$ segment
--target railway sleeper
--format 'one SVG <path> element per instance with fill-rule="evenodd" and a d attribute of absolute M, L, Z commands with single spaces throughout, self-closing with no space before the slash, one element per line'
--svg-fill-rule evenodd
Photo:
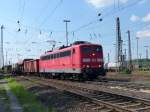
<path fill-rule="evenodd" d="M 107 96 L 104 94 L 93 94 L 93 96 L 95 96 L 98 97 L 96 96 L 100 97 Z"/>
<path fill-rule="evenodd" d="M 116 103 L 116 104 L 129 101 L 130 100 L 120 99 L 122 98 L 118 98 L 116 99 L 108 102 L 112 103 Z"/>
<path fill-rule="evenodd" d="M 116 98 L 112 97 L 110 98 L 102 100 L 105 101 L 113 101 L 118 100 Z"/>
<path fill-rule="evenodd" d="M 131 104 L 133 102 L 131 101 L 124 101 L 120 102 L 113 102 L 118 105 L 122 105 Z"/>
<path fill-rule="evenodd" d="M 98 95 L 93 94 L 91 95 L 94 99 L 95 98 L 105 97 L 105 95 Z"/>
<path fill-rule="evenodd" d="M 113 108 L 114 110 L 114 105 L 115 107 L 116 110 L 116 105 L 115 105 L 110 104 L 101 100 L 96 99 L 92 99 L 93 101 L 91 102 L 96 103 L 97 103 L 101 105 L 103 104 L 104 105 L 108 105 L 106 106 L 105 107 L 105 108 L 99 111 L 102 112 L 106 112 L 109 108 L 110 110 L 107 112 L 114 112 L 116 111 L 112 111 Z M 90 100 L 91 99 L 90 96 L 84 95 L 80 95 L 83 93 L 78 92 L 77 94 L 85 97 L 89 99 Z M 124 108 L 124 109 L 122 107 L 120 107 L 119 111 L 121 109 L 122 111 L 122 108 L 124 110 L 125 109 L 125 111 L 127 111 L 128 112 L 128 111 L 129 110 Z M 76 93 L 75 91 L 75 93 L 72 91 L 75 95 Z M 116 112 L 118 112 L 118 109 L 117 110 Z M 129 112 L 130 112 L 132 111 L 129 111 Z M 118 108 L 118 105 L 117 107 Z M 110 108 L 111 108 L 111 109 L 110 109 Z"/>
<path fill-rule="evenodd" d="M 79 105 L 82 104 L 82 105 L 89 104 L 89 102 L 84 102 L 86 101 L 81 100 L 81 104 L 80 102 Z"/>
<path fill-rule="evenodd" d="M 127 106 L 134 105 L 136 103 L 134 102 L 130 101 L 132 102 L 127 102 L 123 104 L 118 104 L 124 108 L 129 107 Z"/>
<path fill-rule="evenodd" d="M 138 106 L 139 105 L 135 106 L 129 107 L 129 109 L 138 109 L 148 107 L 144 105 L 140 105 Z"/>
<path fill-rule="evenodd" d="M 110 96 L 104 96 L 106 95 L 100 96 L 94 96 L 93 94 L 93 98 L 102 99 L 100 100 L 111 98 Z"/>
<path fill-rule="evenodd" d="M 106 100 L 104 99 L 109 99 L 113 98 L 109 96 L 105 96 L 103 97 L 98 97 L 96 98 L 104 101 Z"/>
<path fill-rule="evenodd" d="M 96 110 L 100 110 L 106 107 L 103 105 L 102 106 L 98 106 L 91 109 Z"/>
<path fill-rule="evenodd" d="M 101 112 L 119 112 L 114 109 L 104 108 L 99 110 Z"/>
<path fill-rule="evenodd" d="M 102 112 L 116 112 L 112 110 L 114 110 L 114 109 L 106 107 L 105 105 L 100 105 L 102 106 L 98 106 L 91 109 L 98 111 L 99 112 L 99 111 Z"/>
<path fill-rule="evenodd" d="M 135 111 L 141 112 L 146 110 L 150 110 L 150 106 L 145 107 L 136 109 L 132 109 Z"/>
<path fill-rule="evenodd" d="M 85 104 L 86 107 L 94 107 L 98 105 L 94 104 L 88 103 L 90 104 Z"/>
<path fill-rule="evenodd" d="M 130 108 L 140 106 L 142 104 L 140 103 L 136 103 L 134 104 L 129 105 L 121 106 L 125 108 Z"/>

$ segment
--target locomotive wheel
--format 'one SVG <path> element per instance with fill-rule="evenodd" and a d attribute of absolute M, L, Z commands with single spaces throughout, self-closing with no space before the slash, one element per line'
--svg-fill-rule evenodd
<path fill-rule="evenodd" d="M 83 81 L 87 80 L 87 75 L 85 74 L 80 74 L 78 77 L 79 81 Z"/>
<path fill-rule="evenodd" d="M 49 78 L 52 79 L 53 79 L 53 78 L 52 74 L 49 74 Z"/>
<path fill-rule="evenodd" d="M 83 78 L 83 80 L 87 80 L 88 78 L 87 74 L 84 73 L 82 76 Z"/>
<path fill-rule="evenodd" d="M 65 78 L 63 74 L 61 74 L 60 77 L 63 81 Z"/>

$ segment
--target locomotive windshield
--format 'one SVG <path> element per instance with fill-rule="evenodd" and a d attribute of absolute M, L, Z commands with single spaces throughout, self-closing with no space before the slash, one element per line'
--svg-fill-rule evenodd
<path fill-rule="evenodd" d="M 101 46 L 85 46 L 81 48 L 81 52 L 85 54 L 96 53 L 100 53 L 102 50 Z"/>

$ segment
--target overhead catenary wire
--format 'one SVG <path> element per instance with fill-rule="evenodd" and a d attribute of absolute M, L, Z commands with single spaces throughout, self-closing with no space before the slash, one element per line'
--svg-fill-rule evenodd
<path fill-rule="evenodd" d="M 22 13 L 20 12 L 22 7 L 21 2 L 22 0 L 18 0 L 18 17 L 20 17 L 20 13 Z M 19 18 L 18 18 L 19 19 Z"/>
<path fill-rule="evenodd" d="M 40 29 L 36 27 L 34 29 L 32 26 L 32 29 L 29 25 L 30 29 L 42 30 L 40 31 L 44 32 L 42 31 L 46 29 Z M 99 21 L 97 20 L 96 20 L 95 23 Z M 52 30 L 51 30 L 49 31 L 56 32 Z M 94 25 L 94 22 L 93 23 Z M 92 24 L 92 23 L 91 22 L 91 24 Z M 22 25 L 23 25 L 23 24 L 22 23 Z M 88 27 L 88 24 L 87 25 Z M 90 25 L 90 24 L 89 23 L 89 25 Z M 85 26 L 86 28 L 86 25 Z M 24 25 L 24 27 L 25 27 L 25 26 Z M 27 27 L 28 27 L 28 26 L 27 25 Z M 84 29 L 84 26 L 83 27 Z M 82 27 L 81 28 L 82 30 Z"/>
<path fill-rule="evenodd" d="M 135 5 L 143 0 L 137 0 L 127 5 L 121 7 L 120 5 L 119 8 L 120 6 L 119 10 L 112 10 L 109 12 L 103 14 L 102 12 L 102 17 L 103 19 L 115 14 L 116 13 L 123 11 L 123 10 Z M 77 32 L 84 28 L 85 28 L 95 23 L 99 22 L 99 19 L 95 19 L 97 20 L 94 20 L 77 28 L 73 31 L 76 32 Z"/>
<path fill-rule="evenodd" d="M 22 9 L 20 20 L 24 19 L 23 18 L 25 7 L 26 2 L 27 1 L 23 0 L 23 4 Z"/>
<path fill-rule="evenodd" d="M 93 39 L 91 32 L 90 34 L 90 40 L 92 40 L 92 37 Z"/>
<path fill-rule="evenodd" d="M 94 37 L 97 38 L 97 37 L 96 33 L 93 33 Z"/>
<path fill-rule="evenodd" d="M 58 7 L 62 4 L 63 0 L 60 0 L 57 4 L 56 6 L 47 17 L 43 20 L 38 29 L 41 35 L 43 31 L 42 29 L 41 31 L 41 28 L 45 23 L 47 20 L 48 19 L 54 14 Z M 55 32 L 53 30 L 49 30 L 46 32 Z M 27 44 L 30 40 L 29 38 L 27 41 Z M 31 35 L 31 37 L 32 37 L 32 36 Z"/>
<path fill-rule="evenodd" d="M 120 7 L 120 1 L 118 0 L 118 5 L 117 3 L 118 6 L 118 10 Z"/>
<path fill-rule="evenodd" d="M 38 21 L 41 16 L 41 14 L 45 14 L 44 13 L 47 9 L 47 7 L 48 9 L 50 4 L 49 1 L 51 0 L 47 0 L 47 1 L 43 7 L 42 6 L 42 10 L 38 13 L 38 15 L 34 20 L 32 24 Z M 42 16 L 42 18 L 43 18 L 43 17 Z"/>
<path fill-rule="evenodd" d="M 140 2 L 144 0 L 135 0 L 135 1 L 129 4 L 128 4 L 121 6 L 119 2 L 119 10 L 114 9 L 116 10 L 111 10 L 111 11 L 105 14 L 104 14 L 103 18 L 106 17 L 113 15 L 116 13 L 123 11 L 123 10 L 136 5 Z"/>
<path fill-rule="evenodd" d="M 21 23 L 20 22 L 21 26 L 25 27 L 23 28 L 27 27 L 26 28 L 34 29 L 38 31 L 42 30 L 43 32 L 43 30 L 46 31 L 59 32 L 65 32 L 63 31 L 55 31 L 51 29 L 46 29 L 42 28 L 42 29 L 38 27 L 28 26 L 30 25 L 24 25 Z M 85 28 L 93 24 L 98 22 L 98 20 L 99 19 L 95 20 L 86 24 L 81 26 L 75 30 L 73 31 L 75 32 L 79 31 L 84 28 Z M 130 8 L 133 4 L 134 6 L 136 2 L 137 3 L 141 1 L 142 0 L 139 0 L 129 5 L 122 7 L 121 10 L 122 10 L 129 7 L 130 5 Z M 109 13 L 104 14 L 103 18 L 108 17 L 108 16 L 113 14 L 117 12 L 111 13 L 107 12 Z M 62 1 L 63 0 L 61 0 L 61 1 Z"/>
<path fill-rule="evenodd" d="M 80 30 L 89 26 L 89 25 L 93 25 L 91 24 L 97 23 L 98 20 L 94 20 L 96 21 L 92 21 L 86 24 L 81 26 L 73 31 L 74 32 L 76 32 Z"/>
<path fill-rule="evenodd" d="M 50 19 L 58 8 L 63 2 L 63 0 L 59 0 L 59 1 L 51 12 L 48 16 L 46 16 L 39 26 L 42 27 L 48 19 Z"/>
<path fill-rule="evenodd" d="M 116 0 L 114 0 L 114 10 L 116 7 Z"/>
<path fill-rule="evenodd" d="M 21 9 L 20 7 L 21 13 L 19 19 L 17 21 L 18 27 L 19 27 L 17 31 L 20 32 L 21 30 L 21 24 L 20 24 L 23 20 L 24 11 L 25 7 L 25 0 L 23 0 L 23 4 L 21 5 L 19 5 L 23 8 Z M 21 0 L 20 3 L 21 4 Z"/>
<path fill-rule="evenodd" d="M 46 29 L 42 28 L 42 29 L 38 27 L 28 26 L 30 25 L 25 25 L 21 23 L 20 23 L 22 27 L 23 25 L 24 29 L 25 27 L 28 28 L 37 30 L 41 30 L 44 31 L 42 30 L 47 31 L 60 32 L 65 32 L 63 31 L 57 31 L 50 29 Z M 88 27 L 90 25 L 98 22 L 98 18 L 97 20 L 92 21 L 86 24 L 81 26 L 74 31 L 76 31 L 81 29 L 85 27 Z M 126 8 L 131 7 L 131 6 L 136 4 L 140 2 L 141 1 L 143 0 L 138 0 L 134 2 L 133 3 L 128 5 L 121 8 L 122 10 Z M 105 12 L 102 16 L 103 18 L 106 17 L 110 16 L 108 15 L 113 15 L 115 13 L 113 10 L 114 13 L 111 13 L 111 10 L 109 14 L 109 12 L 105 14 Z M 14 20 L 12 21 L 11 19 L 11 22 L 16 22 Z M 61 1 L 63 0 L 59 0 Z M 120 11 L 119 10 L 119 12 L 120 12 Z M 10 19 L 9 18 L 9 20 L 10 20 Z"/>
<path fill-rule="evenodd" d="M 30 26 L 26 26 L 32 28 L 33 30 L 33 28 L 37 30 L 38 32 L 39 30 L 40 35 L 44 32 L 42 31 L 47 32 L 57 32 L 57 33 L 62 31 L 55 31 L 51 29 L 45 29 L 41 28 L 50 16 L 52 16 L 60 4 L 63 0 L 59 0 L 61 1 L 59 2 L 58 3 L 54 9 L 53 11 L 52 9 L 52 13 L 51 11 L 50 15 L 47 16 L 40 25 L 40 27 L 38 28 Z M 27 44 L 30 40 L 29 38 L 27 41 Z M 47 9 L 48 5 L 47 4 L 46 8 L 43 9 Z M 51 36 L 51 35 L 50 34 L 50 36 Z M 31 35 L 31 37 L 32 37 L 32 36 Z"/>
<path fill-rule="evenodd" d="M 139 3 L 141 0 L 137 1 L 135 1 L 127 5 L 120 7 L 120 9 L 118 10 L 116 10 L 112 13 L 110 13 L 111 11 L 107 13 L 104 14 L 103 18 L 105 18 L 119 12 L 123 11 L 125 9 L 135 5 Z M 75 30 L 77 32 L 82 30 L 80 29 L 86 28 L 91 25 L 95 23 L 93 22 L 97 23 L 99 21 L 93 21 L 88 24 L 82 26 Z M 92 29 L 93 31 L 93 28 Z M 90 40 L 91 40 L 91 39 L 90 38 Z"/>
<path fill-rule="evenodd" d="M 41 28 L 30 25 L 25 24 L 21 23 L 20 24 L 20 20 L 19 23 L 20 25 L 23 29 L 28 30 L 29 33 L 29 30 L 35 30 L 39 32 L 41 30 L 45 32 L 52 32 L 63 33 L 66 31 L 62 30 L 56 30 L 48 28 Z M 15 26 L 17 21 L 13 19 L 8 18 L 4 18 L 4 20 L 6 20 L 14 24 Z M 2 16 L 1 18 L 3 18 Z M 16 30 L 15 29 L 15 31 L 16 31 Z"/>

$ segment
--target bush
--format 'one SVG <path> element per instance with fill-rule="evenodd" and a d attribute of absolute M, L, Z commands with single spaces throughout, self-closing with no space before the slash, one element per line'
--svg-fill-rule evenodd
<path fill-rule="evenodd" d="M 133 72 L 131 70 L 127 69 L 125 71 L 126 74 L 131 74 Z"/>
<path fill-rule="evenodd" d="M 125 74 L 131 74 L 132 72 L 132 71 L 128 69 L 124 69 L 122 73 Z"/>

